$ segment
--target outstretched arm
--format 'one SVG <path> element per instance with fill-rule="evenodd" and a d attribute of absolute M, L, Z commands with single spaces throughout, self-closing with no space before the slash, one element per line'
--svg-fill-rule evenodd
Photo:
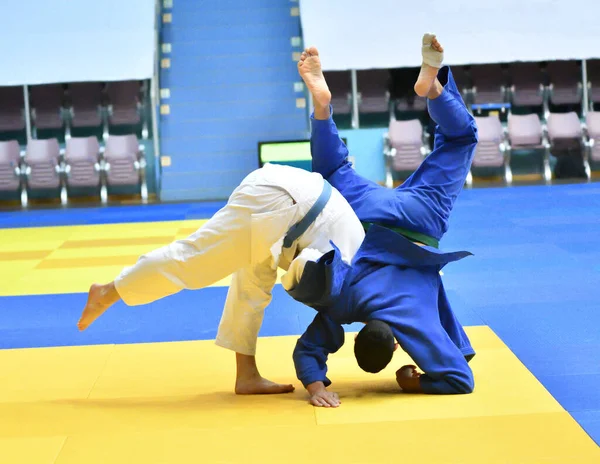
<path fill-rule="evenodd" d="M 325 390 L 332 383 L 327 377 L 327 359 L 329 354 L 337 352 L 344 342 L 344 332 L 342 326 L 334 322 L 324 314 L 319 312 L 297 343 L 293 355 L 297 376 L 310 394 L 310 401 L 314 406 L 333 407 L 338 407 L 340 403 L 338 394 Z"/>

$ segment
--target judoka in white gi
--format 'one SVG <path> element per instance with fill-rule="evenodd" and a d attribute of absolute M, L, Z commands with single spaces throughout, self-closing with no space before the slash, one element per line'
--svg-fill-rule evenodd
<path fill-rule="evenodd" d="M 316 261 L 324 254 L 332 250 L 330 240 L 336 244 L 345 262 L 350 263 L 365 236 L 363 227 L 347 201 L 318 174 L 291 167 L 278 165 L 267 165 L 248 175 L 230 197 L 227 204 L 196 232 L 187 238 L 155 250 L 141 257 L 136 264 L 125 269 L 109 284 L 91 286 L 86 305 L 78 324 L 79 330 L 84 330 L 112 305 L 120 300 L 131 307 L 146 304 L 186 289 L 201 289 L 233 274 L 216 340 L 217 345 L 235 351 L 237 370 L 235 391 L 239 394 L 283 393 L 292 391 L 294 386 L 276 384 L 265 379 L 259 373 L 255 359 L 257 339 L 266 306 L 270 303 L 272 289 L 276 283 L 278 266 L 288 272 L 281 278 L 285 290 L 293 289 L 301 278 L 307 260 Z"/>

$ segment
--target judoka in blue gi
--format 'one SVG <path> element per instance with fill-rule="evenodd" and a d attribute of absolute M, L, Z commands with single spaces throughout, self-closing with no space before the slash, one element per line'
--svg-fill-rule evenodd
<path fill-rule="evenodd" d="M 288 293 L 317 310 L 316 317 L 298 341 L 294 354 L 297 375 L 311 396 L 311 403 L 317 406 L 334 407 L 340 404 L 339 397 L 325 388 L 331 384 L 327 374 L 327 355 L 337 352 L 344 342 L 343 323 L 364 322 L 365 326 L 356 337 L 354 350 L 359 366 L 367 372 L 379 372 L 391 361 L 397 341 L 424 373 L 419 373 L 414 366 L 405 366 L 396 371 L 397 382 L 404 391 L 434 394 L 463 394 L 473 392 L 474 378 L 468 363 L 475 353 L 466 334 L 451 309 L 439 272 L 447 264 L 471 255 L 467 252 L 444 253 L 438 249 L 438 243 L 447 230 L 450 213 L 468 174 L 477 142 L 477 128 L 474 120 L 467 110 L 448 67 L 442 67 L 443 49 L 434 35 L 425 34 L 422 45 L 423 63 L 415 88 L 417 94 L 427 98 L 429 114 L 436 124 L 434 149 L 417 170 L 397 189 L 388 189 L 359 176 L 348 161 L 348 150 L 340 138 L 332 118 L 331 95 L 321 70 L 320 58 L 316 48 L 306 49 L 299 63 L 299 72 L 312 94 L 315 110 L 312 119 L 312 140 L 313 170 L 319 173 L 345 197 L 368 230 L 364 241 L 350 265 L 343 262 L 336 248 L 315 262 L 307 263 L 300 283 Z"/>

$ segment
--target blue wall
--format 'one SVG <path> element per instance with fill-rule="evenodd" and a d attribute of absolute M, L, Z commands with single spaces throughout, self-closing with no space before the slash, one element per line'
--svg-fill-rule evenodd
<path fill-rule="evenodd" d="M 340 136 L 347 139 L 347 144 L 350 155 L 354 160 L 354 169 L 361 175 L 375 182 L 383 182 L 385 179 L 385 164 L 383 152 L 384 139 L 383 138 L 388 129 L 386 128 L 370 128 L 368 129 L 340 130 Z"/>
<path fill-rule="evenodd" d="M 175 0 L 171 9 L 164 9 L 163 13 L 172 13 L 172 21 L 162 25 L 161 42 L 172 44 L 170 53 L 161 53 L 161 58 L 170 58 L 170 67 L 160 70 L 160 88 L 170 90 L 170 97 L 160 101 L 170 106 L 170 114 L 160 116 L 161 155 L 171 157 L 171 165 L 162 168 L 162 200 L 205 200 L 226 198 L 247 174 L 258 167 L 257 146 L 259 141 L 306 139 L 308 126 L 306 108 L 297 108 L 297 98 L 305 98 L 304 90 L 295 89 L 294 84 L 300 80 L 292 53 L 301 50 L 301 43 L 294 47 L 291 38 L 301 36 L 299 17 L 292 15 L 292 9 L 299 4 L 288 0 L 221 0 L 217 1 Z"/>

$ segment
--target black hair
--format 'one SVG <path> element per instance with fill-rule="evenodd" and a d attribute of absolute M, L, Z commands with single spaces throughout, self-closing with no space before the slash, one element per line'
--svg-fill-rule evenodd
<path fill-rule="evenodd" d="M 371 373 L 375 373 L 379 372 L 387 366 L 392 359 L 395 348 L 395 338 L 389 325 L 384 322 L 377 320 L 370 320 L 358 334 L 356 338 L 354 348 L 355 356 L 359 366 L 365 371 Z"/>

